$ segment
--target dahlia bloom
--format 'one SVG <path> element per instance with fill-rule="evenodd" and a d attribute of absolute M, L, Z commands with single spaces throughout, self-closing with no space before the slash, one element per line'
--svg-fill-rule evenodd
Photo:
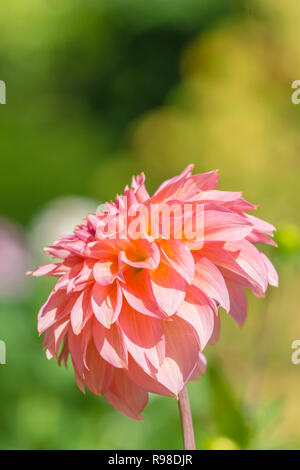
<path fill-rule="evenodd" d="M 245 288 L 249 288 L 258 298 L 263 296 L 269 284 L 275 286 L 278 282 L 277 273 L 268 258 L 253 245 L 257 243 L 275 244 L 271 238 L 275 227 L 247 213 L 257 208 L 242 198 L 239 192 L 217 191 L 218 175 L 216 171 L 192 175 L 193 166 L 189 165 L 181 174 L 164 182 L 151 198 L 146 191 L 144 173 L 133 179 L 131 187 L 126 187 L 124 194 L 94 214 L 90 214 L 71 234 L 61 238 L 44 250 L 61 261 L 40 267 L 30 274 L 37 276 L 49 275 L 58 277 L 57 283 L 38 315 L 38 332 L 44 333 L 43 344 L 48 359 L 55 356 L 66 364 L 70 354 L 78 387 L 84 392 L 86 387 L 96 395 L 102 394 L 112 406 L 131 418 L 139 419 L 148 399 L 148 392 L 177 397 L 187 382 L 196 379 L 205 372 L 206 363 L 202 352 L 207 344 L 218 340 L 220 325 L 219 307 L 224 308 L 240 326 L 244 323 L 247 312 Z"/>

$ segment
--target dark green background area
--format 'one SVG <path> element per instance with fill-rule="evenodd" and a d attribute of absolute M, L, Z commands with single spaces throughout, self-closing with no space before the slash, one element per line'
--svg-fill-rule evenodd
<path fill-rule="evenodd" d="M 107 198 L 115 197 L 107 180 L 105 188 L 93 191 L 89 182 L 95 166 L 100 167 L 102 160 L 114 158 L 115 153 L 124 149 L 124 133 L 130 123 L 144 112 L 162 104 L 169 92 L 179 81 L 179 56 L 185 45 L 198 34 L 241 11 L 244 2 L 199 1 L 172 2 L 104 1 L 29 2 L 27 10 L 21 14 L 18 9 L 18 2 L 12 2 L 16 7 L 2 21 L 10 21 L 10 32 L 6 41 L 0 42 L 0 61 L 1 79 L 7 83 L 7 107 L 1 108 L 0 121 L 1 187 L 0 192 L 0 206 L 3 214 L 17 219 L 22 223 L 28 223 L 33 213 L 46 201 L 59 195 L 72 193 Z"/>
<path fill-rule="evenodd" d="M 0 79 L 7 83 L 7 105 L 0 105 L 0 228 L 4 217 L 21 230 L 31 255 L 29 268 L 48 261 L 37 254 L 45 241 L 36 227 L 44 216 L 48 221 L 44 232 L 51 234 L 62 227 L 55 218 L 49 219 L 49 206 L 64 196 L 87 198 L 91 207 L 114 198 L 130 181 L 133 175 L 145 170 L 149 192 L 193 161 L 198 172 L 220 169 L 220 189 L 243 190 L 246 198 L 260 205 L 258 215 L 278 226 L 277 240 L 280 248 L 267 250 L 280 274 L 280 289 L 268 292 L 265 299 L 249 299 L 249 318 L 241 331 L 223 311 L 220 342 L 207 348 L 208 372 L 200 381 L 189 385 L 197 445 L 201 449 L 300 448 L 299 413 L 298 405 L 300 368 L 291 363 L 291 344 L 300 334 L 300 317 L 298 311 L 300 233 L 299 200 L 300 108 L 291 103 L 291 83 L 300 71 L 297 16 L 300 6 L 291 0 L 275 6 L 269 1 L 229 0 L 9 0 L 0 15 Z M 46 299 L 52 285 L 48 279 L 29 279 L 24 293 L 0 294 L 0 340 L 6 341 L 7 365 L 0 365 L 0 449 L 176 449 L 182 447 L 176 400 L 152 395 L 141 422 L 134 422 L 114 410 L 103 399 L 88 392 L 85 396 L 77 389 L 71 365 L 67 370 L 46 359 L 36 329 L 37 312 Z"/>

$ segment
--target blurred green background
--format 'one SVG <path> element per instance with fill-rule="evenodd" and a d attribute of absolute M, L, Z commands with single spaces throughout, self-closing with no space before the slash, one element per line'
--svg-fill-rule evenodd
<path fill-rule="evenodd" d="M 89 393 L 85 396 L 77 389 L 71 368 L 59 368 L 55 361 L 46 361 L 36 330 L 36 314 L 54 282 L 46 279 L 24 279 L 24 270 L 47 261 L 41 250 L 56 237 L 70 231 L 85 214 L 123 190 L 133 175 L 145 170 L 150 192 L 164 179 L 180 171 L 190 162 L 195 162 L 197 172 L 220 169 L 220 189 L 241 190 L 247 199 L 261 205 L 256 214 L 276 225 L 279 248 L 267 251 L 280 274 L 280 288 L 269 290 L 264 300 L 249 297 L 249 316 L 241 331 L 224 312 L 220 341 L 216 346 L 207 348 L 208 372 L 200 381 L 189 386 L 194 417 L 197 446 L 201 449 L 300 448 L 300 409 L 298 404 L 300 367 L 291 363 L 291 343 L 300 337 L 300 316 L 298 310 L 300 267 L 299 155 L 300 147 L 300 107 L 291 103 L 291 83 L 300 77 L 299 35 L 300 5 L 298 0 L 184 0 L 9 0 L 1 10 L 0 77 L 7 85 L 7 104 L 0 106 L 0 256 L 0 340 L 6 341 L 7 365 L 0 365 L 0 449 L 174 449 L 182 447 L 176 400 L 152 395 L 142 423 L 131 421 L 111 408 L 104 400 Z"/>

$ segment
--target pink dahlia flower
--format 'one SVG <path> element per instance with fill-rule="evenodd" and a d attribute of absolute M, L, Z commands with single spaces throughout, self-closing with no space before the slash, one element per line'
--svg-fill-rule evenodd
<path fill-rule="evenodd" d="M 87 216 L 81 225 L 77 226 L 73 234 L 63 237 L 46 249 L 47 253 L 60 258 L 59 262 L 43 266 L 32 272 L 34 276 L 50 275 L 58 277 L 57 283 L 38 315 L 38 332 L 44 335 L 43 343 L 48 359 L 56 355 L 59 364 L 71 357 L 78 386 L 84 392 L 85 386 L 97 395 L 103 394 L 111 405 L 133 419 L 139 419 L 148 399 L 148 392 L 177 397 L 187 382 L 205 373 L 205 359 L 202 352 L 208 342 L 216 342 L 220 326 L 219 307 L 223 307 L 241 327 L 247 315 L 246 287 L 259 297 L 263 296 L 269 284 L 276 286 L 278 282 L 277 273 L 268 258 L 253 245 L 257 243 L 275 244 L 271 238 L 274 230 L 273 226 L 247 213 L 256 207 L 243 199 L 240 193 L 215 190 L 219 178 L 216 171 L 192 176 L 192 164 L 179 175 L 164 182 L 151 198 L 146 191 L 144 174 L 133 179 L 131 187 L 126 187 L 123 195 L 117 197 L 115 202 L 107 203 L 104 210 Z"/>

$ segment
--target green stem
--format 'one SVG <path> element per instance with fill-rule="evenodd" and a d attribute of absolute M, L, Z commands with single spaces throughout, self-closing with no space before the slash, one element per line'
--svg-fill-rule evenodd
<path fill-rule="evenodd" d="M 191 411 L 188 394 L 186 385 L 179 394 L 179 399 L 178 403 L 180 415 L 182 432 L 183 436 L 184 448 L 186 450 L 194 450 L 196 449 L 195 445 L 194 434 L 192 419 Z"/>

